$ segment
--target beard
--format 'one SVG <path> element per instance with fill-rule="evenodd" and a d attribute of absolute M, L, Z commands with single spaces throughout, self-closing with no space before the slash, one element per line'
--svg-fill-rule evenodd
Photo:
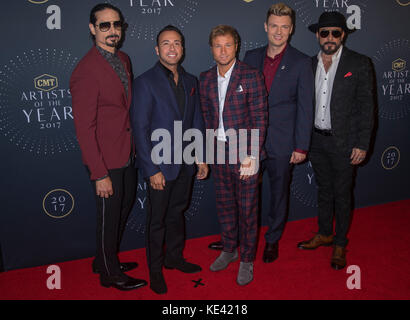
<path fill-rule="evenodd" d="M 340 42 L 338 46 L 335 42 L 327 42 L 321 45 L 320 45 L 322 52 L 323 52 L 327 55 L 332 55 L 337 52 L 340 47 L 343 44 L 341 43 Z M 327 49 L 325 47 L 330 44 L 335 46 L 333 47 L 335 48 L 331 48 L 331 47 Z"/>
<path fill-rule="evenodd" d="M 116 48 L 118 46 L 119 42 L 119 36 L 117 35 L 109 35 L 111 36 L 107 36 L 105 40 L 105 43 L 107 46 Z M 108 41 L 111 39 L 112 39 L 112 41 Z"/>

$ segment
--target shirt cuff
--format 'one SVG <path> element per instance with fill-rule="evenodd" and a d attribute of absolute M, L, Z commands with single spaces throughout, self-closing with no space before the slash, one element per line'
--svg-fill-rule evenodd
<path fill-rule="evenodd" d="M 104 179 L 108 177 L 109 175 L 108 174 L 100 178 L 96 179 L 96 181 L 99 181 Z"/>
<path fill-rule="evenodd" d="M 308 152 L 304 150 L 298 149 L 296 149 L 293 151 L 304 154 L 306 155 Z"/>

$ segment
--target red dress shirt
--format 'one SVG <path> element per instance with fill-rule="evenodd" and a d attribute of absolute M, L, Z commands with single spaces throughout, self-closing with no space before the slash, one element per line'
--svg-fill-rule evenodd
<path fill-rule="evenodd" d="M 264 65 L 263 72 L 265 80 L 265 85 L 268 93 L 270 93 L 271 86 L 282 59 L 287 47 L 287 44 L 282 51 L 273 58 L 269 57 L 267 52 L 264 61 Z M 307 151 L 298 149 L 295 150 L 295 151 L 303 154 L 307 154 Z"/>

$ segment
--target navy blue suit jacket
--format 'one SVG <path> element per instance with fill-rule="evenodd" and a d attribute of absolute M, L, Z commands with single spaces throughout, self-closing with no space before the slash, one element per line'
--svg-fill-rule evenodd
<path fill-rule="evenodd" d="M 148 178 L 161 171 L 167 181 L 176 179 L 181 168 L 181 161 L 174 157 L 174 150 L 182 150 L 179 154 L 182 160 L 183 150 L 191 141 L 174 140 L 174 121 L 182 121 L 182 134 L 188 129 L 194 128 L 200 130 L 204 138 L 204 126 L 203 117 L 200 108 L 198 82 L 196 77 L 186 72 L 182 68 L 182 77 L 177 81 L 182 81 L 185 93 L 185 109 L 183 117 L 180 112 L 174 92 L 164 71 L 159 61 L 155 66 L 136 78 L 133 84 L 133 100 L 131 108 L 131 120 L 135 142 L 137 159 L 136 166 L 142 171 L 143 177 Z M 159 164 L 155 164 L 151 158 L 151 151 L 158 143 L 162 143 L 163 140 L 157 141 L 152 141 L 151 136 L 156 129 L 164 129 L 169 132 L 171 139 L 170 143 L 171 163 L 167 164 L 163 163 Z M 195 172 L 194 165 L 188 165 L 189 169 L 193 176 Z"/>
<path fill-rule="evenodd" d="M 311 59 L 306 55 L 294 48 L 289 43 L 286 48 L 280 64 L 271 86 L 268 99 L 269 109 L 269 119 L 265 147 L 268 157 L 278 157 L 291 155 L 293 151 L 298 150 L 308 151 L 309 147 L 313 123 L 314 109 L 314 78 Z M 247 51 L 245 55 L 244 62 L 263 72 L 264 62 L 268 46 Z"/>

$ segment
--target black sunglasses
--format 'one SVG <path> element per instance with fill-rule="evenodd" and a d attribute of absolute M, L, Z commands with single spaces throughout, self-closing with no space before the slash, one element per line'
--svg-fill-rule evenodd
<path fill-rule="evenodd" d="M 321 38 L 327 38 L 329 35 L 331 31 L 332 36 L 335 38 L 340 38 L 342 36 L 342 32 L 338 30 L 331 30 L 333 31 L 327 30 L 321 30 L 319 34 Z"/>
<path fill-rule="evenodd" d="M 121 30 L 123 27 L 123 22 L 121 21 L 115 21 L 113 22 L 102 22 L 97 25 L 100 30 L 100 31 L 105 32 L 109 31 L 111 27 L 112 24 L 116 30 Z"/>

